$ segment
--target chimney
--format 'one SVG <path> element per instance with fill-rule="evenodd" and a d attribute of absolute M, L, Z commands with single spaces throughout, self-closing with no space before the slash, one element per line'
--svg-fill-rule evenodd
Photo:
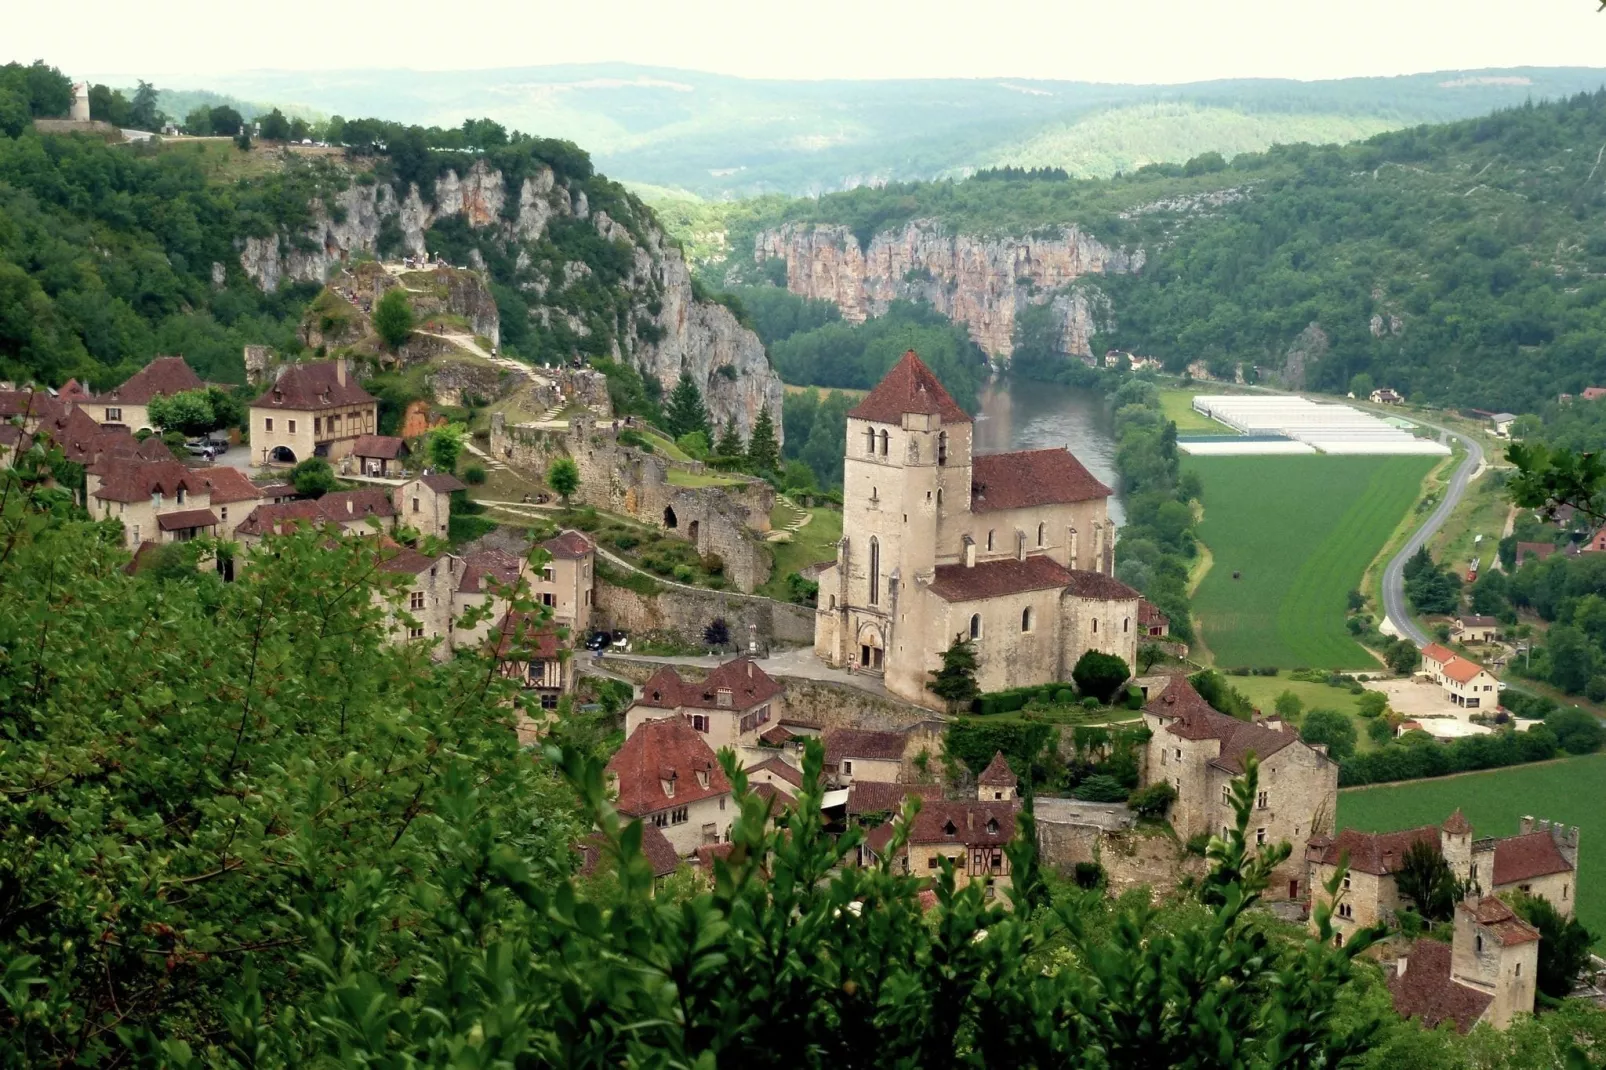
<path fill-rule="evenodd" d="M 1520 819 L 1519 828 L 1519 835 L 1527 835 L 1535 830 L 1535 819 L 1529 815 L 1525 815 Z"/>
<path fill-rule="evenodd" d="M 967 830 L 974 830 L 974 814 L 973 810 L 967 807 L 966 810 L 966 824 Z"/>
<path fill-rule="evenodd" d="M 964 538 L 964 563 L 966 568 L 974 568 L 976 561 L 976 549 L 974 540 L 967 534 Z"/>
<path fill-rule="evenodd" d="M 344 357 L 336 359 L 335 364 L 336 380 L 340 386 L 345 387 L 347 380 L 347 361 Z"/>
<path fill-rule="evenodd" d="M 1407 971 L 1409 960 L 1408 956 L 1402 956 L 1395 962 L 1396 977 L 1404 977 Z"/>

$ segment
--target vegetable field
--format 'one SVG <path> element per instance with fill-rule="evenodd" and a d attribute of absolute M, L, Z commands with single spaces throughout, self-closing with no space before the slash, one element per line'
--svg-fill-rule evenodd
<path fill-rule="evenodd" d="M 1575 759 L 1385 786 L 1341 790 L 1337 810 L 1338 827 L 1377 831 L 1393 831 L 1442 822 L 1459 806 L 1479 836 L 1509 836 L 1517 833 L 1520 817 L 1527 815 L 1581 827 L 1577 912 L 1580 920 L 1597 936 L 1597 946 L 1606 935 L 1606 855 L 1592 841 L 1601 839 L 1601 798 L 1606 795 L 1606 753 Z"/>
<path fill-rule="evenodd" d="M 1197 531 L 1214 559 L 1196 593 L 1193 604 L 1204 642 L 1218 666 L 1265 666 L 1343 669 L 1376 667 L 1378 663 L 1345 629 L 1346 597 L 1416 501 L 1422 481 L 1437 459 L 1421 457 L 1342 457 L 1320 456 L 1191 458 L 1183 463 L 1202 477 L 1204 515 Z"/>

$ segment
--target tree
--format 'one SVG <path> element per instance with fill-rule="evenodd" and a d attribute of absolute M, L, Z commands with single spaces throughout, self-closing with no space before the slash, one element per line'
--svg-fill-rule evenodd
<path fill-rule="evenodd" d="M 1581 693 L 1595 672 L 1597 656 L 1582 631 L 1572 625 L 1556 625 L 1547 633 L 1545 648 L 1548 655 L 1550 668 L 1549 682 L 1570 694 Z"/>
<path fill-rule="evenodd" d="M 1149 672 L 1155 664 L 1165 659 L 1166 655 L 1165 649 L 1157 643 L 1144 643 L 1138 647 L 1137 658 L 1140 670 L 1145 673 Z"/>
<path fill-rule="evenodd" d="M 464 447 L 466 429 L 463 424 L 452 423 L 429 430 L 426 438 L 426 453 L 430 466 L 441 472 L 450 473 L 454 472 Z"/>
<path fill-rule="evenodd" d="M 756 473 L 767 473 L 776 471 L 779 467 L 780 457 L 773 421 L 767 406 L 760 406 L 748 444 L 747 457 L 750 469 Z"/>
<path fill-rule="evenodd" d="M 745 448 L 736 426 L 735 418 L 732 416 L 727 419 L 724 429 L 714 450 L 716 456 L 724 458 L 740 458 L 745 456 Z"/>
<path fill-rule="evenodd" d="M 1544 723 L 1555 733 L 1559 746 L 1570 754 L 1580 755 L 1595 753 L 1606 740 L 1606 729 L 1598 718 L 1576 707 L 1557 708 L 1544 716 Z"/>
<path fill-rule="evenodd" d="M 546 478 L 547 483 L 561 498 L 565 507 L 569 504 L 570 499 L 580 485 L 581 478 L 577 463 L 571 458 L 564 455 L 554 459 L 549 467 Z"/>
<path fill-rule="evenodd" d="M 1081 656 L 1073 669 L 1072 676 L 1080 693 L 1084 696 L 1097 698 L 1101 704 L 1108 705 L 1115 694 L 1131 676 L 1130 668 L 1124 660 L 1117 656 L 1089 650 Z"/>
<path fill-rule="evenodd" d="M 210 108 L 205 106 L 198 106 L 190 111 L 186 117 L 183 126 L 186 133 L 196 137 L 208 136 L 212 135 L 212 113 Z"/>
<path fill-rule="evenodd" d="M 27 100 L 22 94 L 0 86 L 0 135 L 12 138 L 18 138 L 31 126 L 33 117 L 29 109 Z"/>
<path fill-rule="evenodd" d="M 1537 973 L 1537 987 L 1540 992 L 1556 1000 L 1566 999 L 1577 985 L 1578 980 L 1589 966 L 1594 939 L 1594 935 L 1575 918 L 1564 917 L 1548 900 L 1519 892 L 1510 893 L 1510 905 L 1517 914 L 1540 931 Z"/>
<path fill-rule="evenodd" d="M 1373 379 L 1369 374 L 1364 372 L 1355 374 L 1351 379 L 1349 385 L 1349 391 L 1356 398 L 1362 400 L 1369 399 L 1375 387 Z"/>
<path fill-rule="evenodd" d="M 1340 762 L 1354 754 L 1358 735 L 1353 719 L 1335 710 L 1317 708 L 1306 713 L 1301 724 L 1301 735 L 1310 744 L 1327 744 L 1329 757 Z"/>
<path fill-rule="evenodd" d="M 301 461 L 291 470 L 290 479 L 300 497 L 317 498 L 334 489 L 336 485 L 336 477 L 328 461 L 320 457 L 310 457 Z"/>
<path fill-rule="evenodd" d="M 941 669 L 929 673 L 934 678 L 926 685 L 929 690 L 946 701 L 950 710 L 968 705 L 981 693 L 975 677 L 978 661 L 974 646 L 968 639 L 956 638 L 943 653 Z"/>
<path fill-rule="evenodd" d="M 374 329 L 393 352 L 408 340 L 414 328 L 414 316 L 406 291 L 399 285 L 386 290 L 374 307 L 372 318 Z"/>
<path fill-rule="evenodd" d="M 1375 744 L 1380 746 L 1389 742 L 1393 737 L 1395 727 L 1387 717 L 1378 717 L 1369 721 L 1366 728 L 1369 739 Z"/>
<path fill-rule="evenodd" d="M 298 142 L 309 139 L 311 134 L 311 127 L 305 119 L 297 117 L 291 120 L 289 128 L 289 137 L 292 142 Z"/>
<path fill-rule="evenodd" d="M 265 140 L 280 141 L 288 140 L 290 136 L 290 125 L 288 120 L 280 110 L 276 107 L 268 113 L 260 117 L 258 131 L 259 136 Z"/>
<path fill-rule="evenodd" d="M 1400 894 L 1414 903 L 1419 914 L 1429 921 L 1442 921 L 1451 918 L 1463 891 L 1445 859 L 1436 838 L 1431 841 L 1419 840 L 1407 849 L 1396 872 L 1397 886 Z"/>
<path fill-rule="evenodd" d="M 679 436 L 676 441 L 677 447 L 693 459 L 701 461 L 708 458 L 710 451 L 710 447 L 707 435 L 701 431 L 695 431 Z"/>
<path fill-rule="evenodd" d="M 149 82 L 139 79 L 137 88 L 129 107 L 128 120 L 131 128 L 147 131 L 159 131 L 166 118 L 158 107 L 158 90 Z"/>
<path fill-rule="evenodd" d="M 1139 816 L 1154 819 L 1163 819 L 1177 797 L 1176 789 L 1169 782 L 1159 781 L 1132 793 L 1126 800 L 1130 809 Z"/>
<path fill-rule="evenodd" d="M 1357 700 L 1358 711 L 1361 716 L 1367 718 L 1377 718 L 1388 709 L 1388 697 L 1386 693 L 1373 690 L 1366 690 Z"/>
<path fill-rule="evenodd" d="M 237 110 L 227 105 L 221 105 L 210 108 L 208 120 L 209 130 L 212 135 L 233 137 L 238 135 L 244 127 L 244 121 Z"/>
<path fill-rule="evenodd" d="M 1290 690 L 1285 690 L 1275 698 L 1274 706 L 1276 713 L 1288 722 L 1296 722 L 1304 707 L 1301 699 Z"/>
<path fill-rule="evenodd" d="M 677 439 L 684 435 L 699 432 L 707 439 L 709 433 L 707 413 L 700 390 L 688 370 L 683 369 L 665 408 L 665 422 L 671 438 Z"/>
<path fill-rule="evenodd" d="M 1396 639 L 1385 649 L 1385 660 L 1391 670 L 1400 675 L 1407 675 L 1415 671 L 1421 662 L 1421 654 L 1417 647 L 1406 639 Z"/>
<path fill-rule="evenodd" d="M 715 617 L 706 627 L 703 634 L 704 643 L 709 646 L 722 648 L 730 643 L 731 637 L 728 625 L 723 617 Z"/>
<path fill-rule="evenodd" d="M 188 437 L 203 435 L 215 429 L 218 425 L 208 388 L 201 388 L 170 395 L 157 395 L 152 397 L 147 407 L 147 413 L 153 424 L 166 431 L 176 430 Z"/>

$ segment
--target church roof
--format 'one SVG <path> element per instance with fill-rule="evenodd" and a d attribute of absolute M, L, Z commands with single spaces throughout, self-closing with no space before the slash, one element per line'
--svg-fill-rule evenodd
<path fill-rule="evenodd" d="M 1063 447 L 975 456 L 972 462 L 972 512 L 983 512 L 1069 503 L 1108 498 L 1113 492 L 1090 473 L 1074 455 Z"/>
<path fill-rule="evenodd" d="M 1069 571 L 1045 555 L 1029 556 L 1023 561 L 1012 558 L 980 562 L 970 568 L 962 564 L 937 566 L 930 589 L 933 594 L 950 603 L 968 602 L 1036 590 L 1063 588 L 1072 585 L 1074 577 Z"/>
<path fill-rule="evenodd" d="M 1069 586 L 1073 594 L 1086 599 L 1112 601 L 1134 600 L 1140 599 L 1139 592 L 1111 576 L 1098 572 L 1074 569 L 1070 571 L 1071 579 Z"/>
<path fill-rule="evenodd" d="M 936 414 L 944 423 L 970 423 L 971 419 L 946 390 L 933 372 L 912 349 L 907 351 L 899 361 L 864 399 L 848 413 L 848 417 L 883 423 L 900 423 L 904 413 Z"/>

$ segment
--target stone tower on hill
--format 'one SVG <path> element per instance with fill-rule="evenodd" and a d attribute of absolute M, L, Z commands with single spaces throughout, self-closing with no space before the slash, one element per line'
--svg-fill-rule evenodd
<path fill-rule="evenodd" d="M 1068 680 L 1077 660 L 1090 649 L 1119 655 L 1131 664 L 1135 656 L 1139 594 L 1113 578 L 1115 526 L 1106 513 L 1110 491 L 1064 448 L 972 456 L 972 420 L 911 350 L 848 416 L 843 531 L 836 561 L 820 575 L 815 652 L 831 665 L 883 675 L 888 691 L 925 706 L 941 704 L 925 687 L 954 639 L 973 640 L 978 658 L 977 680 L 984 691 Z"/>

